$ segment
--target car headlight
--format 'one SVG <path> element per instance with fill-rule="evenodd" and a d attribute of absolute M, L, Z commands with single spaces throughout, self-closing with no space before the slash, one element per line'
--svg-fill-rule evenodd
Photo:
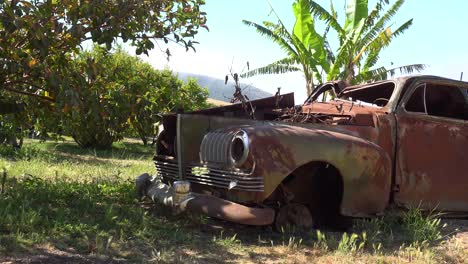
<path fill-rule="evenodd" d="M 240 130 L 232 138 L 229 150 L 230 157 L 231 163 L 235 166 L 239 167 L 243 165 L 247 159 L 248 158 L 249 150 L 249 140 L 248 136 L 246 132 L 242 130 Z"/>

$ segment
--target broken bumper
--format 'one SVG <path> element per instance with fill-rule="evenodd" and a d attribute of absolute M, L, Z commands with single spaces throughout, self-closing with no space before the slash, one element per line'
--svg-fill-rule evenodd
<path fill-rule="evenodd" d="M 137 191 L 141 197 L 148 197 L 154 201 L 174 208 L 178 211 L 189 211 L 204 214 L 216 218 L 232 222 L 241 224 L 258 226 L 269 225 L 273 223 L 275 218 L 275 211 L 270 208 L 261 208 L 249 207 L 213 196 L 190 192 L 190 182 L 186 181 L 175 181 L 173 187 L 163 183 L 158 179 L 153 179 L 147 174 L 143 174 L 136 179 Z"/>

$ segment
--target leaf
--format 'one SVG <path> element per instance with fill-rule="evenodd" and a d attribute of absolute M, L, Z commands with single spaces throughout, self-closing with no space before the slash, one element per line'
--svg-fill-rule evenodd
<path fill-rule="evenodd" d="M 346 19 L 344 29 L 348 38 L 353 34 L 360 32 L 365 23 L 365 20 L 368 15 L 368 0 L 349 0 L 346 10 Z"/>
<path fill-rule="evenodd" d="M 34 8 L 34 7 L 30 2 L 26 1 L 20 1 L 21 4 L 26 7 L 30 8 Z"/>
<path fill-rule="evenodd" d="M 312 17 L 309 11 L 308 0 L 297 0 L 293 5 L 293 11 L 296 19 L 295 24 L 293 29 L 293 33 L 304 45 L 307 49 L 309 46 L 309 42 L 312 35 L 311 28 L 313 28 L 313 22 Z"/>
<path fill-rule="evenodd" d="M 336 19 L 336 15 L 333 13 L 331 14 L 321 6 L 313 0 L 309 0 L 309 4 L 311 12 L 311 13 L 314 17 L 318 17 L 322 20 L 328 25 L 329 25 L 334 29 L 336 30 L 340 39 L 340 43 L 344 41 L 344 37 L 345 33 L 343 29 Z"/>
<path fill-rule="evenodd" d="M 242 78 L 246 78 L 258 75 L 273 74 L 280 74 L 290 72 L 297 72 L 302 70 L 296 66 L 292 65 L 293 60 L 289 59 L 291 58 L 287 58 L 270 64 L 263 67 L 261 67 L 254 69 L 242 74 L 241 75 Z"/>
<path fill-rule="evenodd" d="M 34 59 L 31 59 L 28 63 L 29 68 L 30 68 L 34 67 L 37 63 L 37 60 L 33 58 Z"/>
<path fill-rule="evenodd" d="M 280 46 L 288 55 L 293 57 L 297 57 L 298 55 L 296 51 L 290 43 L 292 40 L 289 38 L 284 38 L 282 37 L 280 32 L 275 32 L 268 28 L 252 22 L 245 20 L 242 21 L 245 25 L 255 27 L 258 33 L 270 39 Z"/>

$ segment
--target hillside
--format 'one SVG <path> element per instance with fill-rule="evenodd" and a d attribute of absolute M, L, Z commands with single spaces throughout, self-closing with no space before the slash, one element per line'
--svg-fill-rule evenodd
<path fill-rule="evenodd" d="M 224 80 L 208 76 L 188 73 L 178 73 L 179 78 L 185 80 L 190 77 L 198 79 L 198 83 L 203 87 L 207 87 L 210 94 L 210 98 L 227 102 L 229 102 L 232 97 L 234 91 L 233 82 L 228 82 L 227 86 L 224 84 Z M 240 85 L 245 88 L 243 92 L 251 99 L 258 99 L 268 97 L 273 95 L 260 89 L 256 87 L 250 86 L 246 84 Z"/>

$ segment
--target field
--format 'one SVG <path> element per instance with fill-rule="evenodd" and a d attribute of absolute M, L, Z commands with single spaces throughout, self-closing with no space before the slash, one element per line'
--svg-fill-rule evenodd
<path fill-rule="evenodd" d="M 292 228 L 278 232 L 268 227 L 261 228 L 240 226 L 192 214 L 174 215 L 166 209 L 135 198 L 134 178 L 144 172 L 155 173 L 151 160 L 153 150 L 134 141 L 127 140 L 116 144 L 109 151 L 81 150 L 72 141 L 43 143 L 28 140 L 22 150 L 15 150 L 6 146 L 0 146 L 0 167 L 3 185 L 0 197 L 0 262 L 27 263 L 115 263 L 125 262 L 186 263 L 219 263 L 223 262 L 250 263 L 468 263 L 468 220 L 440 220 L 437 215 L 421 215 L 417 209 L 401 213 L 391 212 L 382 218 L 370 220 L 356 219 L 349 233 L 327 230 L 296 230 Z"/>

